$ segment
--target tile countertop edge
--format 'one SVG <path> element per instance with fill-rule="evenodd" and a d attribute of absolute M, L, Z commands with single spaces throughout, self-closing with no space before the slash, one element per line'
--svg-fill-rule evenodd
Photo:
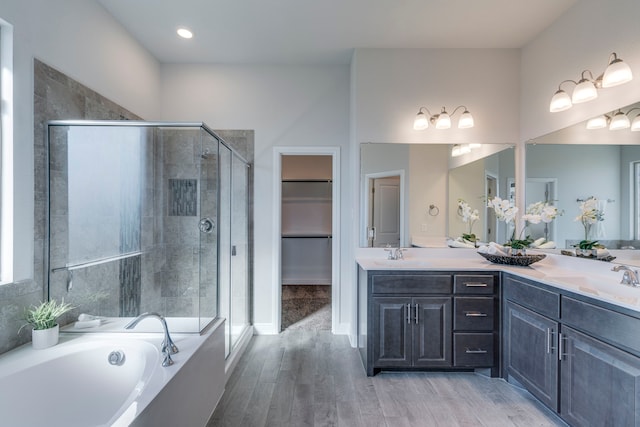
<path fill-rule="evenodd" d="M 504 271 L 526 279 L 531 279 L 559 289 L 571 292 L 640 313 L 640 289 L 620 284 L 623 272 L 612 272 L 613 263 L 572 257 L 557 254 L 531 251 L 531 253 L 544 253 L 546 258 L 528 267 L 512 266 L 492 263 L 477 254 L 475 249 L 451 248 L 411 248 L 404 252 L 404 259 L 396 263 L 392 260 L 387 260 L 387 252 L 382 248 L 356 248 L 356 261 L 361 268 L 368 271 L 407 271 Z"/>

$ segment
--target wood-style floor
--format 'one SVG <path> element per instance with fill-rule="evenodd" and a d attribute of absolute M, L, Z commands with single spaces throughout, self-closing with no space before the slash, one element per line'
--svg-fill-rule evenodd
<path fill-rule="evenodd" d="M 502 380 L 471 373 L 381 373 L 374 377 L 366 377 L 357 350 L 351 347 L 346 336 L 336 336 L 327 331 L 288 330 L 276 336 L 255 336 L 229 380 L 226 390 L 207 427 L 222 426 L 296 426 L 400 427 L 409 426 L 566 426 L 527 393 Z"/>

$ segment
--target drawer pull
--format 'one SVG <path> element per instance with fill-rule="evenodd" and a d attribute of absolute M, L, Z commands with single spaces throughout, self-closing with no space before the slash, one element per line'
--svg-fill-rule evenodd
<path fill-rule="evenodd" d="M 564 349 L 566 342 L 564 341 L 568 339 L 562 335 L 564 334 L 560 333 L 558 335 L 558 359 L 559 361 L 563 361 L 563 356 L 567 355 L 568 357 L 568 353 L 565 353 L 565 349 Z"/>
<path fill-rule="evenodd" d="M 465 312 L 465 316 L 468 317 L 487 317 L 487 315 L 486 313 L 476 312 Z"/>
<path fill-rule="evenodd" d="M 487 283 L 477 282 L 466 282 L 463 284 L 467 287 L 488 287 L 488 285 Z"/>
<path fill-rule="evenodd" d="M 487 350 L 477 349 L 472 349 L 466 348 L 465 351 L 466 354 L 487 354 L 488 352 Z"/>
<path fill-rule="evenodd" d="M 547 354 L 552 354 L 555 349 L 552 344 L 552 338 L 555 334 L 552 328 L 547 328 Z"/>

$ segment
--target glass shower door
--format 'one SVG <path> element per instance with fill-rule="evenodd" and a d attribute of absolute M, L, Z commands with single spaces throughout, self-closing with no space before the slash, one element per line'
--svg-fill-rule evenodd
<path fill-rule="evenodd" d="M 220 182 L 219 203 L 219 222 L 220 224 L 219 235 L 220 250 L 219 255 L 219 273 L 220 295 L 220 316 L 226 318 L 225 327 L 225 357 L 228 357 L 231 351 L 231 306 L 230 302 L 231 296 L 231 187 L 231 150 L 225 146 L 221 144 L 219 148 L 219 166 L 220 170 L 219 177 Z"/>
<path fill-rule="evenodd" d="M 200 216 L 198 225 L 200 232 L 200 244 L 199 253 L 200 257 L 199 270 L 199 305 L 200 331 L 218 315 L 219 306 L 218 299 L 218 277 L 217 273 L 218 261 L 218 235 L 220 231 L 217 215 L 218 183 L 218 140 L 211 135 L 201 130 L 200 169 L 200 187 L 199 196 Z"/>
<path fill-rule="evenodd" d="M 231 308 L 230 327 L 231 333 L 230 342 L 231 348 L 235 347 L 245 329 L 250 324 L 249 313 L 249 280 L 248 261 L 249 257 L 248 222 L 248 169 L 244 162 L 233 155 L 232 164 L 231 203 L 231 281 Z"/>
<path fill-rule="evenodd" d="M 230 354 L 245 330 L 249 325 L 249 269 L 248 210 L 248 169 L 245 163 L 234 155 L 227 147 L 220 144 L 220 188 L 219 219 L 220 223 L 219 236 L 220 241 L 219 264 L 220 296 L 220 316 L 226 318 L 225 329 L 225 343 L 226 357 Z"/>

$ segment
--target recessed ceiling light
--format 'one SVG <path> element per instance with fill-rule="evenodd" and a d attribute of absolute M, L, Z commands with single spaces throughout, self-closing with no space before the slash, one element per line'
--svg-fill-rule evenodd
<path fill-rule="evenodd" d="M 188 29 L 183 27 L 177 29 L 177 34 L 181 37 L 186 39 L 190 39 L 193 37 L 193 33 Z"/>

